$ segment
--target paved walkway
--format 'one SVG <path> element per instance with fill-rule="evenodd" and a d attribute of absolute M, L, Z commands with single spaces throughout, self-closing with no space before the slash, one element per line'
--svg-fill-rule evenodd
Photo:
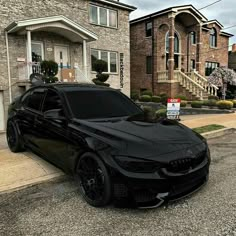
<path fill-rule="evenodd" d="M 233 114 L 229 114 L 207 115 L 197 115 L 181 116 L 181 123 L 191 128 L 194 128 L 212 124 L 217 124 L 222 125 L 228 128 L 236 128 L 236 113 L 231 113 Z"/>
<path fill-rule="evenodd" d="M 23 188 L 29 186 L 41 183 L 42 182 L 51 180 L 60 177 L 64 175 L 61 171 L 47 162 L 33 154 L 29 152 L 18 153 L 16 154 L 11 152 L 7 147 L 5 136 L 5 134 L 0 134 L 0 192 L 6 192 L 15 190 Z"/>

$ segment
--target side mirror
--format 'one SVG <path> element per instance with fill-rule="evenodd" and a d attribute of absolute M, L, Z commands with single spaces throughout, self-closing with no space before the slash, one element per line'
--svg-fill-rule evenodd
<path fill-rule="evenodd" d="M 44 113 L 44 118 L 46 119 L 50 119 L 61 120 L 61 121 L 65 120 L 65 117 L 61 115 L 63 113 L 62 109 L 52 109 L 54 110 L 49 110 L 45 112 Z"/>

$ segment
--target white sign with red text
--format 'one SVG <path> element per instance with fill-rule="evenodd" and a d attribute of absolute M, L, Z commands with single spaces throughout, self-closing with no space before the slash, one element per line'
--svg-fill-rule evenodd
<path fill-rule="evenodd" d="M 175 120 L 179 120 L 180 111 L 180 107 L 181 99 L 173 99 L 169 98 L 167 104 L 167 118 L 170 119 Z"/>

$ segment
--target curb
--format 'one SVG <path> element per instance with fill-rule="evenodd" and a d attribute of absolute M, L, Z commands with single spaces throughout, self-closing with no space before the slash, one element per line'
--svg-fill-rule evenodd
<path fill-rule="evenodd" d="M 207 139 L 211 139 L 219 137 L 224 135 L 231 134 L 236 132 L 236 129 L 234 128 L 226 128 L 218 130 L 217 130 L 209 132 L 208 132 L 201 134 L 201 135 Z"/>

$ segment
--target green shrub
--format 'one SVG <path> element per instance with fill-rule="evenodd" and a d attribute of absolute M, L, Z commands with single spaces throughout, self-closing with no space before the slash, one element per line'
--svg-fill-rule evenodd
<path fill-rule="evenodd" d="M 165 93 L 160 93 L 160 97 L 167 97 L 167 94 Z"/>
<path fill-rule="evenodd" d="M 159 103 L 161 102 L 161 97 L 159 96 L 152 96 L 152 102 Z"/>
<path fill-rule="evenodd" d="M 236 100 L 231 101 L 233 102 L 233 107 L 236 108 Z"/>
<path fill-rule="evenodd" d="M 142 102 L 151 102 L 152 99 L 150 95 L 144 95 L 140 96 L 140 99 L 138 99 Z"/>
<path fill-rule="evenodd" d="M 166 117 L 167 109 L 162 108 L 162 109 L 157 110 L 156 113 L 156 118 L 165 118 Z"/>
<path fill-rule="evenodd" d="M 211 107 L 216 106 L 217 102 L 217 100 L 211 99 L 209 100 L 205 100 L 203 103 L 203 105 Z"/>
<path fill-rule="evenodd" d="M 141 95 L 148 95 L 152 97 L 153 95 L 152 91 L 148 90 L 145 90 L 141 92 Z"/>
<path fill-rule="evenodd" d="M 185 100 L 186 102 L 187 98 L 187 97 L 183 95 L 176 95 L 175 98 L 178 99 Z"/>
<path fill-rule="evenodd" d="M 233 108 L 233 104 L 234 106 L 233 102 L 229 101 L 222 100 L 217 102 L 217 107 L 220 109 L 229 109 Z"/>
<path fill-rule="evenodd" d="M 209 97 L 208 95 L 208 100 L 219 100 L 218 96 L 210 95 Z"/>
<path fill-rule="evenodd" d="M 105 83 L 108 79 L 109 78 L 109 74 L 103 74 L 104 71 L 106 71 L 107 64 L 106 62 L 102 60 L 98 60 L 96 59 L 94 63 L 94 68 L 97 73 L 96 76 L 97 77 L 92 80 L 92 81 L 97 85 L 109 87 L 110 85 L 107 83 Z"/>
<path fill-rule="evenodd" d="M 181 100 L 181 102 L 180 106 L 182 107 L 186 107 L 187 105 L 187 101 L 183 100 Z"/>
<path fill-rule="evenodd" d="M 192 101 L 191 103 L 191 107 L 194 108 L 202 108 L 203 102 L 201 101 Z"/>
<path fill-rule="evenodd" d="M 139 92 L 137 91 L 131 91 L 131 99 L 135 101 L 139 99 Z"/>

